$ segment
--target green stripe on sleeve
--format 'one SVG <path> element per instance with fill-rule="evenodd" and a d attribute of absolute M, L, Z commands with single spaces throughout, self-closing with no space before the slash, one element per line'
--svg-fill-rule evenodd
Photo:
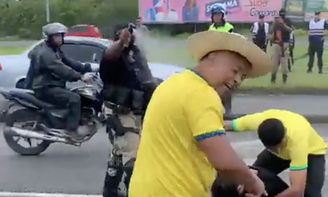
<path fill-rule="evenodd" d="M 239 131 L 237 129 L 237 122 L 235 118 L 232 122 L 232 128 L 234 132 L 235 132 Z"/>
<path fill-rule="evenodd" d="M 302 166 L 295 167 L 291 166 L 290 167 L 289 169 L 292 171 L 298 171 L 307 169 L 308 166 L 306 165 Z"/>
<path fill-rule="evenodd" d="M 215 131 L 207 133 L 202 134 L 195 136 L 196 141 L 200 141 L 205 139 L 217 136 L 225 135 L 226 134 L 224 130 L 222 131 Z"/>

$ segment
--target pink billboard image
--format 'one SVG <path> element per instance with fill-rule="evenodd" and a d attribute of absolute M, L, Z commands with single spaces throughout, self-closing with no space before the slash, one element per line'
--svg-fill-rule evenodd
<path fill-rule="evenodd" d="M 223 4 L 227 9 L 227 20 L 231 22 L 253 22 L 258 20 L 258 15 L 261 14 L 265 15 L 265 21 L 272 21 L 274 17 L 278 15 L 279 9 L 281 9 L 283 5 L 283 0 L 139 0 L 139 14 L 143 19 L 145 23 L 174 23 L 197 22 L 207 22 L 211 21 L 210 11 L 212 6 L 216 4 Z"/>

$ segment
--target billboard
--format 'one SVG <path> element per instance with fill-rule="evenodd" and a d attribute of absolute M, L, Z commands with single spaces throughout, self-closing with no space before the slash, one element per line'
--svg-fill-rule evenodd
<path fill-rule="evenodd" d="M 313 18 L 314 14 L 314 12 L 321 12 L 321 18 L 328 19 L 328 0 L 304 0 L 305 4 L 305 18 L 304 16 L 305 21 L 308 21 Z"/>
<path fill-rule="evenodd" d="M 233 22 L 253 22 L 258 20 L 258 14 L 264 14 L 267 21 L 271 21 L 275 18 L 273 17 L 278 15 L 279 10 L 283 7 L 283 0 L 139 0 L 139 16 L 143 17 L 145 23 L 169 23 L 206 22 L 211 21 L 210 11 L 212 6 L 216 4 L 224 4 L 226 7 L 228 12 L 227 16 L 227 20 Z"/>
<path fill-rule="evenodd" d="M 285 8 L 287 13 L 287 17 L 292 19 L 293 20 L 303 21 L 304 19 L 304 14 L 305 16 L 304 9 L 304 1 L 302 0 L 285 0 L 284 5 Z"/>

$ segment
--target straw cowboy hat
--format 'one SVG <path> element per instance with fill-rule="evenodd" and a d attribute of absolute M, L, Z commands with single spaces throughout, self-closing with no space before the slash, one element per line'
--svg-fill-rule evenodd
<path fill-rule="evenodd" d="M 233 33 L 229 33 L 213 31 L 205 31 L 196 33 L 189 37 L 187 41 L 187 48 L 191 53 L 192 56 L 198 61 L 199 61 L 205 56 L 209 53 L 215 51 L 230 51 L 235 52 L 246 58 L 251 64 L 252 68 L 247 74 L 247 78 L 254 78 L 265 74 L 271 71 L 272 67 L 271 60 L 267 54 L 257 46 L 248 40 L 243 36 L 239 34 Z"/>

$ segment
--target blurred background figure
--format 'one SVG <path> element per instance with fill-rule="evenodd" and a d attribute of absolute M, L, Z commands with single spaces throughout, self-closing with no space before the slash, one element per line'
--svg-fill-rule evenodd
<path fill-rule="evenodd" d="M 269 24 L 265 22 L 264 21 L 264 15 L 259 15 L 259 21 L 253 23 L 252 28 L 251 26 L 252 39 L 254 43 L 264 51 L 266 52 L 267 51 L 267 47 L 269 31 Z"/>
<path fill-rule="evenodd" d="M 270 39 L 272 43 L 272 47 L 273 49 L 272 53 L 273 67 L 271 78 L 271 82 L 273 85 L 276 81 L 276 76 L 279 69 L 279 66 L 281 66 L 282 72 L 282 77 L 283 83 L 287 83 L 288 73 L 288 67 L 289 53 L 290 39 L 290 35 L 293 30 L 293 28 L 290 20 L 285 17 L 286 13 L 285 9 L 281 9 L 279 12 L 279 17 L 275 17 L 275 19 L 270 29 L 270 35 L 271 33 Z"/>
<path fill-rule="evenodd" d="M 136 20 L 136 29 L 137 33 L 139 33 L 143 35 L 147 35 L 149 32 L 149 31 L 146 25 L 143 24 L 142 17 L 138 17 Z"/>
<path fill-rule="evenodd" d="M 308 68 L 307 73 L 312 73 L 312 70 L 314 61 L 315 53 L 317 56 L 317 62 L 318 70 L 319 74 L 322 74 L 323 61 L 322 58 L 324 47 L 324 30 L 327 29 L 327 22 L 323 19 L 320 18 L 320 12 L 315 12 L 315 14 L 314 19 L 310 20 L 309 25 L 308 38 L 309 44 L 308 51 L 309 55 Z"/>

